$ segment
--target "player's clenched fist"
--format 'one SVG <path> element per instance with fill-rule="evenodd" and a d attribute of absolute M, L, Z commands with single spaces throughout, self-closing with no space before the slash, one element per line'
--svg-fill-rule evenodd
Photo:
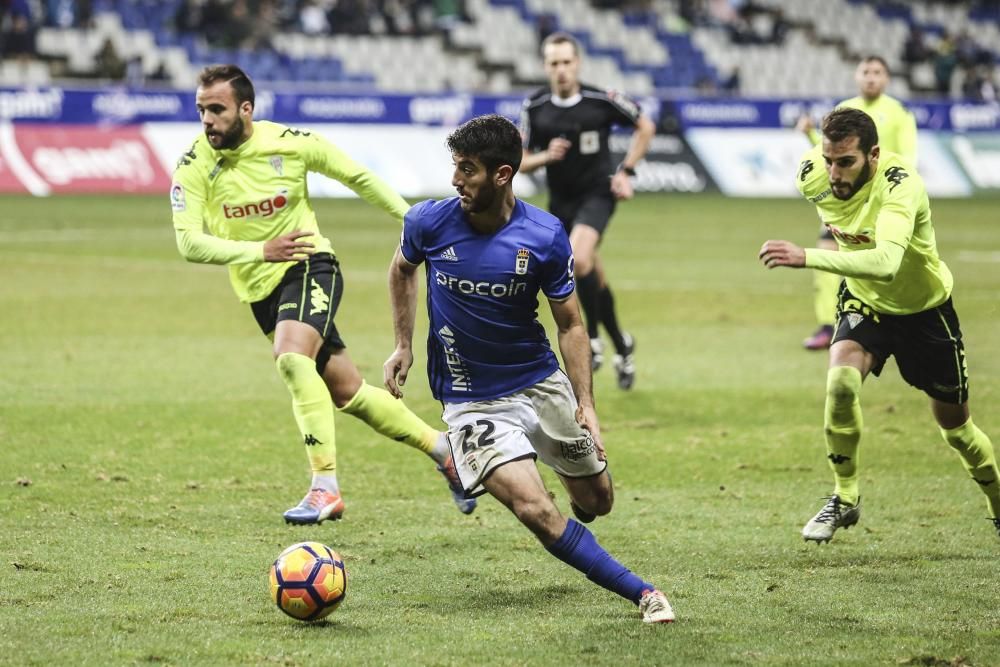
<path fill-rule="evenodd" d="M 556 137 L 550 141 L 546 151 L 547 159 L 548 163 L 561 161 L 565 158 L 568 151 L 572 144 L 569 140 L 561 137 Z"/>
<path fill-rule="evenodd" d="M 768 269 L 780 266 L 786 266 L 796 268 L 805 267 L 805 249 L 785 240 L 768 240 L 762 246 L 758 256 Z"/>

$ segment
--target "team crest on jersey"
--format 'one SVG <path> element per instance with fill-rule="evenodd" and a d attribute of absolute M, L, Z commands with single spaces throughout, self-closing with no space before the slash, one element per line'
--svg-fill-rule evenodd
<path fill-rule="evenodd" d="M 530 254 L 529 250 L 522 248 L 517 251 L 515 267 L 515 273 L 518 275 L 524 275 L 527 273 Z"/>
<path fill-rule="evenodd" d="M 272 167 L 279 176 L 283 175 L 283 156 L 272 156 L 269 158 L 269 162 Z"/>

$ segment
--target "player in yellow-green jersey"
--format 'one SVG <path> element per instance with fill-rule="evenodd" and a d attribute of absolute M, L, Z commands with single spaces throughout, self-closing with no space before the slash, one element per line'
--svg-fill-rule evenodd
<path fill-rule="evenodd" d="M 227 265 L 232 286 L 240 300 L 249 304 L 261 331 L 271 339 L 278 372 L 291 394 L 293 413 L 305 446 L 312 473 L 310 488 L 301 503 L 283 514 L 288 523 L 312 524 L 340 517 L 345 507 L 336 478 L 334 409 L 355 416 L 386 437 L 407 443 L 432 457 L 447 480 L 460 511 L 472 513 L 476 501 L 465 498 L 445 439 L 386 391 L 366 384 L 347 353 L 334 319 L 343 293 L 342 270 L 329 240 L 322 235 L 308 197 L 306 174 L 315 171 L 344 184 L 400 222 L 410 206 L 376 176 L 319 135 L 267 121 L 253 121 L 255 92 L 248 76 L 233 64 L 207 67 L 200 75 L 196 101 L 204 132 L 178 162 L 170 192 L 177 246 L 184 257 L 193 262 Z"/>
<path fill-rule="evenodd" d="M 841 102 L 838 106 L 861 109 L 874 119 L 878 132 L 880 148 L 900 155 L 906 162 L 915 167 L 917 160 L 917 132 L 914 117 L 901 102 L 885 93 L 890 80 L 889 66 L 880 56 L 871 55 L 864 58 L 858 65 L 854 76 L 861 95 Z M 838 290 L 840 277 L 817 270 L 814 274 L 814 306 L 818 327 L 814 333 L 803 341 L 804 348 L 814 350 L 827 349 L 832 338 Z M 814 146 L 821 142 L 820 134 L 813 126 L 809 116 L 803 116 L 796 127 L 804 132 Z M 821 227 L 818 248 L 837 250 L 837 243 L 825 228 Z"/>
<path fill-rule="evenodd" d="M 814 268 L 846 278 L 840 288 L 835 332 L 830 350 L 824 424 L 828 459 L 835 478 L 835 490 L 821 510 L 802 529 L 804 539 L 818 542 L 829 541 L 837 528 L 853 526 L 859 520 L 858 452 L 862 426 L 860 395 L 862 382 L 869 373 L 880 374 L 889 356 L 894 356 L 903 379 L 930 396 L 932 413 L 946 442 L 957 451 L 965 467 L 986 496 L 990 520 L 1000 537 L 1000 494 L 997 464 L 990 438 L 973 424 L 968 406 L 967 365 L 959 322 L 952 304 L 952 275 L 938 255 L 926 188 L 911 162 L 896 154 L 880 150 L 875 122 L 863 110 L 837 108 L 824 119 L 822 143 L 805 154 L 796 181 L 803 196 L 813 203 L 841 250 L 805 249 L 787 241 L 766 241 L 758 254 L 767 267 Z"/>

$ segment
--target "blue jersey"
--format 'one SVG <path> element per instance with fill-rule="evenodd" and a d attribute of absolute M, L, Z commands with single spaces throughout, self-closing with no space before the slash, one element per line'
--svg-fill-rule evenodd
<path fill-rule="evenodd" d="M 533 385 L 555 372 L 560 367 L 537 316 L 539 290 L 554 301 L 569 298 L 574 289 L 572 250 L 561 222 L 550 214 L 517 199 L 508 223 L 493 234 L 478 234 L 467 222 L 458 197 L 439 201 L 429 200 L 413 206 L 405 217 L 401 245 L 402 256 L 412 264 L 427 262 L 429 332 L 427 370 L 434 398 L 448 403 L 499 398 Z"/>

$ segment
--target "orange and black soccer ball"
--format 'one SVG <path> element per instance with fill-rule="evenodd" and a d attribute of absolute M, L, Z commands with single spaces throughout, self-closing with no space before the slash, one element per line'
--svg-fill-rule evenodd
<path fill-rule="evenodd" d="M 298 620 L 313 621 L 325 618 L 339 606 L 346 595 L 347 575 L 343 560 L 335 551 L 317 542 L 302 542 L 291 546 L 284 550 L 274 562 L 269 571 L 270 594 L 273 602 L 286 614 Z"/>

